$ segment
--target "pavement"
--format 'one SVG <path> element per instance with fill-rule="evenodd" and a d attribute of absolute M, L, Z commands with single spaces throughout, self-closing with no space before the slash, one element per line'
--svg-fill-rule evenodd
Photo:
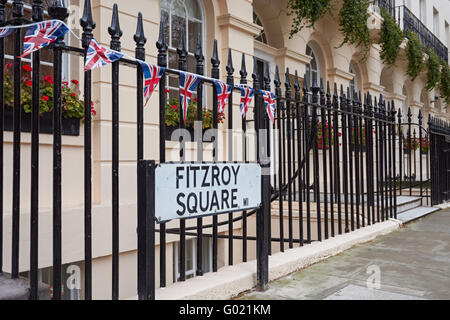
<path fill-rule="evenodd" d="M 269 289 L 265 292 L 252 292 L 238 298 L 244 300 L 446 300 L 450 299 L 450 208 L 432 214 L 405 226 L 399 230 L 378 238 L 372 242 L 357 246 L 337 256 L 332 257 L 298 272 L 282 278 L 269 284 Z"/>

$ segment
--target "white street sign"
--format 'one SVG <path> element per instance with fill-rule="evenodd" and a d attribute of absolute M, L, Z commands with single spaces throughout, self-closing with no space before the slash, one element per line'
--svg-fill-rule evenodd
<path fill-rule="evenodd" d="M 195 163 L 187 164 L 167 163 L 158 165 L 155 170 L 155 216 L 159 223 L 177 219 L 181 219 L 254 209 L 261 207 L 261 168 L 259 164 L 251 163 Z"/>

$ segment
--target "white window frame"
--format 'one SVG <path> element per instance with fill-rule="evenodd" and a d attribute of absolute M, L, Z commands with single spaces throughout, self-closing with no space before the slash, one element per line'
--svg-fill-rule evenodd
<path fill-rule="evenodd" d="M 255 40 L 265 44 L 268 44 L 267 34 L 265 32 L 264 26 L 260 17 L 256 12 L 257 11 L 253 10 L 253 23 L 263 28 L 259 34 L 255 36 L 254 37 Z M 261 38 L 261 40 L 259 40 L 256 38 Z"/>
<path fill-rule="evenodd" d="M 177 48 L 172 46 L 172 13 L 173 3 L 178 2 L 183 3 L 186 16 L 186 22 L 185 29 L 186 37 L 185 42 L 187 51 L 189 56 L 195 58 L 195 54 L 189 51 L 189 38 L 188 40 L 189 32 L 189 20 L 202 24 L 202 41 L 203 53 L 206 57 L 205 51 L 206 47 L 206 37 L 205 33 L 206 29 L 205 24 L 205 18 L 204 9 L 202 1 L 195 0 L 199 7 L 201 16 L 201 20 L 189 16 L 187 8 L 184 0 L 160 0 L 160 4 L 164 1 L 169 2 L 169 6 L 170 8 L 168 13 L 169 17 L 169 23 L 168 27 L 169 33 L 169 38 L 167 60 L 167 67 L 169 64 L 169 54 L 177 54 Z M 166 86 L 169 90 L 178 92 L 179 87 L 170 87 L 169 74 L 166 79 Z M 161 11 L 165 10 L 161 4 Z M 167 98 L 169 98 L 169 94 L 167 94 Z M 205 74 L 208 72 L 205 70 Z M 206 92 L 206 90 L 203 91 Z"/>
<path fill-rule="evenodd" d="M 439 36 L 439 11 L 435 8 L 433 6 L 433 32 L 437 38 L 441 38 Z"/>
<path fill-rule="evenodd" d="M 195 277 L 197 269 L 197 239 L 193 238 L 186 241 L 186 245 L 192 245 L 192 254 L 191 258 L 193 262 L 193 269 L 186 269 L 186 277 L 190 276 Z M 180 274 L 179 270 L 180 258 L 179 256 L 180 252 L 180 242 L 175 242 L 173 246 L 174 257 L 173 261 L 174 265 L 173 269 L 174 271 L 174 283 L 179 282 Z M 209 270 L 212 270 L 212 242 L 210 238 L 203 238 L 203 242 L 207 241 L 209 246 L 208 254 L 206 256 L 204 250 L 202 259 L 207 259 L 208 264 L 209 266 Z"/>
<path fill-rule="evenodd" d="M 310 56 L 312 57 L 311 61 L 315 60 L 316 65 L 316 69 L 312 69 L 311 66 L 311 62 L 306 65 L 306 74 L 307 74 L 306 78 L 308 86 L 311 87 L 313 84 L 314 76 L 313 78 L 313 73 L 316 73 L 316 80 L 318 84 L 320 80 L 320 65 L 317 54 L 312 46 L 308 44 L 306 47 L 306 54 L 308 55 L 307 50 L 308 52 L 308 47 L 311 51 L 311 55 Z"/>
<path fill-rule="evenodd" d="M 351 93 L 352 99 L 354 96 L 355 91 L 357 94 L 358 90 L 358 78 L 356 70 L 352 61 L 349 66 L 349 72 L 355 76 L 350 80 L 349 85 L 350 91 L 351 89 Z"/>

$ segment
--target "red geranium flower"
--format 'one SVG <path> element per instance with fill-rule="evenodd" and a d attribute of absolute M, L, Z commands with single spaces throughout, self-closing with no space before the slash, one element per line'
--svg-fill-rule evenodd
<path fill-rule="evenodd" d="M 54 82 L 53 77 L 49 75 L 48 75 L 44 77 L 44 81 L 48 82 L 49 84 L 53 84 Z"/>
<path fill-rule="evenodd" d="M 71 97 L 75 98 L 76 97 L 75 93 L 71 93 Z"/>
<path fill-rule="evenodd" d="M 6 65 L 7 69 L 10 69 L 13 64 L 14 63 L 10 63 Z"/>
<path fill-rule="evenodd" d="M 30 72 L 32 71 L 32 67 L 29 65 L 25 65 L 21 68 L 25 71 Z"/>
<path fill-rule="evenodd" d="M 170 90 L 169 89 L 165 89 L 166 94 L 167 93 L 170 93 Z"/>
<path fill-rule="evenodd" d="M 29 88 L 30 87 L 32 86 L 32 81 L 27 81 L 26 84 Z"/>
<path fill-rule="evenodd" d="M 61 83 L 65 86 L 68 86 L 70 84 L 66 81 L 64 81 Z"/>
<path fill-rule="evenodd" d="M 47 96 L 43 96 L 42 99 L 44 102 L 48 102 L 49 101 L 49 97 Z"/>
<path fill-rule="evenodd" d="M 175 110 L 179 107 L 176 105 L 172 105 L 172 109 Z"/>
<path fill-rule="evenodd" d="M 71 81 L 73 84 L 78 85 L 79 83 L 79 81 L 74 79 L 75 80 L 71 80 Z"/>

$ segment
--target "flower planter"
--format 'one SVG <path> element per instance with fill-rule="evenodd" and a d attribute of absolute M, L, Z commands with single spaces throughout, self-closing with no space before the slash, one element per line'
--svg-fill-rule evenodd
<path fill-rule="evenodd" d="M 76 118 L 64 118 L 63 116 L 61 126 L 62 124 L 62 135 L 71 136 L 80 136 L 80 119 Z M 40 116 L 39 131 L 42 134 L 53 134 L 53 112 L 44 113 Z M 4 118 L 4 125 L 5 131 L 14 131 L 14 124 L 13 107 L 5 107 Z M 31 122 L 32 117 L 32 113 L 25 113 L 22 109 L 21 116 L 21 132 L 26 132 L 30 134 L 32 126 Z"/>
<path fill-rule="evenodd" d="M 175 130 L 179 129 L 179 127 L 171 126 L 166 126 L 165 135 L 165 140 L 168 141 L 180 141 L 177 139 L 172 139 L 172 135 Z M 184 128 L 189 132 L 190 136 L 190 140 L 189 141 L 193 142 L 195 141 L 194 136 L 194 128 L 190 127 L 188 128 Z M 205 139 L 204 136 L 205 132 L 209 129 L 202 129 L 202 141 L 206 143 L 208 143 L 212 142 L 212 139 Z"/>

